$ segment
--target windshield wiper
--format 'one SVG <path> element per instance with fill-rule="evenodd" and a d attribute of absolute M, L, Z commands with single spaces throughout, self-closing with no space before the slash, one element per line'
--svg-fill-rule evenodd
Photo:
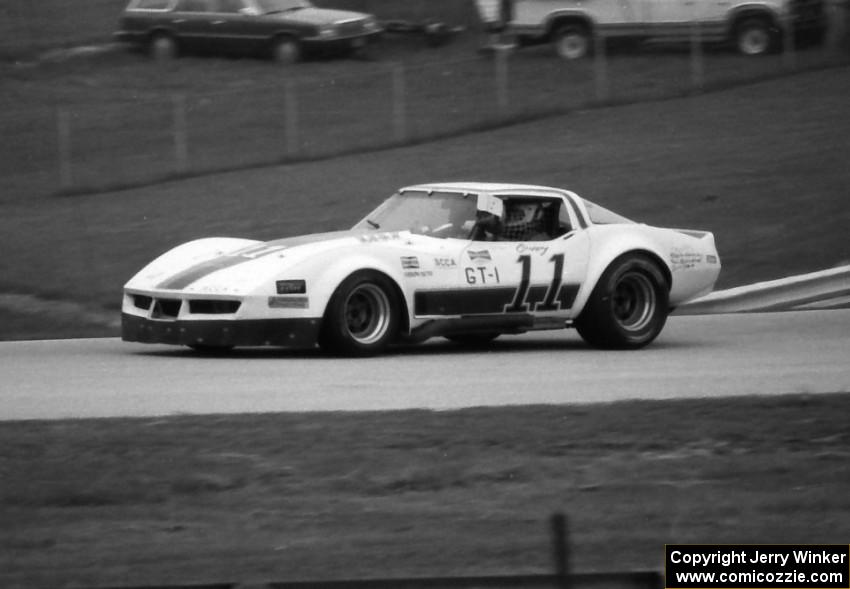
<path fill-rule="evenodd" d="M 371 220 L 372 219 L 367 219 L 366 221 L 369 225 L 375 229 L 380 229 L 380 224 Z"/>

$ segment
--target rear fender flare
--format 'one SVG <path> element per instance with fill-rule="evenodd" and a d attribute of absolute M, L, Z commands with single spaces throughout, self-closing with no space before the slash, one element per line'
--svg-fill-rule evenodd
<path fill-rule="evenodd" d="M 591 255 L 585 280 L 577 295 L 574 307 L 574 315 L 577 316 L 582 310 L 605 270 L 620 256 L 630 253 L 644 255 L 656 263 L 667 281 L 668 289 L 672 288 L 672 271 L 665 259 L 661 248 L 655 244 L 647 243 L 647 239 L 639 239 L 635 237 L 625 239 L 609 241 L 599 249 L 595 249 L 591 243 Z"/>

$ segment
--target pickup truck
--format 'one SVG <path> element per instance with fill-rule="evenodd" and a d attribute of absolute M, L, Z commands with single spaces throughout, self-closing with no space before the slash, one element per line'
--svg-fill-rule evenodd
<path fill-rule="evenodd" d="M 620 39 L 679 42 L 697 37 L 702 42 L 730 42 L 740 53 L 746 55 L 762 55 L 780 50 L 784 41 L 804 36 L 822 37 L 826 29 L 825 0 L 508 0 L 501 2 L 501 17 L 506 27 L 520 44 L 551 43 L 556 53 L 564 59 L 579 59 L 592 53 L 597 39 Z"/>

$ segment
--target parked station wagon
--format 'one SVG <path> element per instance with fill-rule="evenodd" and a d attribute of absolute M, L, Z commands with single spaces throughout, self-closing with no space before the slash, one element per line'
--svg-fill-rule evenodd
<path fill-rule="evenodd" d="M 280 62 L 291 63 L 300 60 L 306 51 L 321 49 L 353 51 L 362 50 L 381 33 L 381 28 L 373 15 L 363 13 L 315 7 L 307 0 L 131 0 L 123 14 L 115 37 L 119 40 L 143 47 L 155 58 L 164 59 L 175 57 L 182 51 L 198 51 L 219 53 L 264 54 Z"/>

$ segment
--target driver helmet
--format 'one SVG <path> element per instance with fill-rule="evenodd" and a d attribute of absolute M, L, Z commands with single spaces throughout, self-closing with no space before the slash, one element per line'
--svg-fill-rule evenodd
<path fill-rule="evenodd" d="M 520 241 L 528 239 L 530 237 L 543 231 L 543 225 L 542 216 L 540 213 L 540 207 L 538 203 L 511 203 L 506 208 L 504 216 L 502 238 L 513 241 Z"/>

